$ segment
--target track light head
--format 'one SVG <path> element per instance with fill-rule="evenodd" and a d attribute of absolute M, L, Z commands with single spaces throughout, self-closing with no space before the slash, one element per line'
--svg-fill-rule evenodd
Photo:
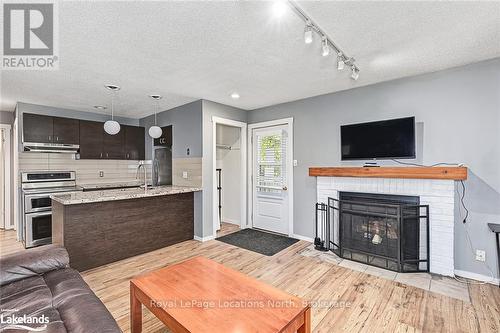
<path fill-rule="evenodd" d="M 337 64 L 337 68 L 339 71 L 344 69 L 345 67 L 345 63 L 342 53 L 339 53 L 338 55 Z"/>
<path fill-rule="evenodd" d="M 327 56 L 330 54 L 330 47 L 329 47 L 327 38 L 324 35 L 322 38 L 322 56 L 326 57 Z"/>
<path fill-rule="evenodd" d="M 313 41 L 313 31 L 312 27 L 310 23 L 307 23 L 307 24 L 304 31 L 304 42 L 307 44 L 311 44 Z"/>
<path fill-rule="evenodd" d="M 353 65 L 351 66 L 352 74 L 351 72 L 351 77 L 353 80 L 357 80 L 359 77 L 359 69 L 358 69 Z"/>

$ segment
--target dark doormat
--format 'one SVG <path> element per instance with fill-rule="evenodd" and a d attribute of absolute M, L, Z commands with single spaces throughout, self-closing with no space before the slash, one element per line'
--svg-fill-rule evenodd
<path fill-rule="evenodd" d="M 253 229 L 244 229 L 237 232 L 233 233 L 217 238 L 217 240 L 223 242 L 268 256 L 271 256 L 299 241 L 298 239 L 295 239 L 284 236 L 274 234 Z"/>

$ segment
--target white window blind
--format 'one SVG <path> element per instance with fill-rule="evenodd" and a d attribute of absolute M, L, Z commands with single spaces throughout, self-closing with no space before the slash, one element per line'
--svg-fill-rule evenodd
<path fill-rule="evenodd" d="M 286 183 L 286 170 L 285 165 L 286 161 L 287 141 L 286 133 L 284 131 L 281 131 L 270 134 L 257 135 L 257 157 L 256 155 L 257 163 L 256 182 L 257 192 L 264 194 L 272 194 L 281 193 L 283 187 Z"/>

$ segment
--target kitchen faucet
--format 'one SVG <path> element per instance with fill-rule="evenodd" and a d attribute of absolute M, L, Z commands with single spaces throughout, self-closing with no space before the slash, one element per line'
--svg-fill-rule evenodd
<path fill-rule="evenodd" d="M 150 160 L 142 160 L 144 161 L 139 161 L 139 163 L 136 172 L 136 179 L 140 178 L 138 176 L 141 168 L 143 168 L 144 174 L 144 186 L 145 194 L 147 191 L 147 174 L 146 165 L 152 165 L 152 161 Z"/>

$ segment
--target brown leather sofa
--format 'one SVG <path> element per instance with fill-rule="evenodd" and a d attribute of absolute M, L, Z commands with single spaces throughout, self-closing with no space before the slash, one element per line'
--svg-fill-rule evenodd
<path fill-rule="evenodd" d="M 117 333 L 121 331 L 113 318 L 104 305 L 91 290 L 76 270 L 69 267 L 69 259 L 68 254 L 64 248 L 52 245 L 48 245 L 20 252 L 0 258 L 0 313 L 4 318 L 0 324 L 0 332 L 29 332 L 28 330 L 6 329 L 12 322 L 6 323 L 5 318 L 16 316 L 39 317 L 43 315 L 49 321 L 46 328 L 43 332 L 57 333 L 61 332 L 82 333 Z M 25 324 L 33 328 L 43 326 L 38 323 Z"/>

